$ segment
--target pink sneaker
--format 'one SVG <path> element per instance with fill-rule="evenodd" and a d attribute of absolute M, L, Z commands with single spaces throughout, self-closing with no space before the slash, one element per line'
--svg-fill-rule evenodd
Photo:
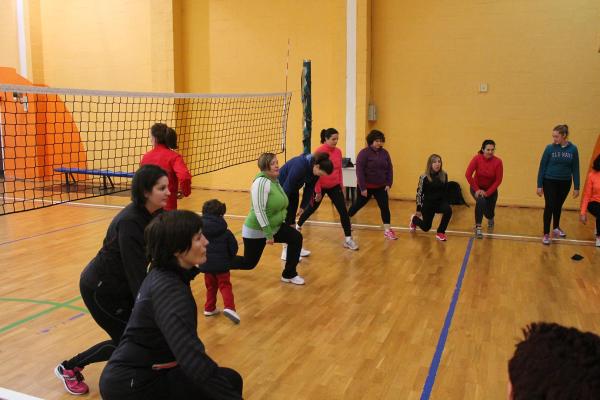
<path fill-rule="evenodd" d="M 550 245 L 551 243 L 552 242 L 549 234 L 544 234 L 542 241 L 543 244 L 546 245 Z"/>
<path fill-rule="evenodd" d="M 62 381 L 65 388 L 68 393 L 75 395 L 82 395 L 88 393 L 89 389 L 86 383 L 84 383 L 84 378 L 81 372 L 83 368 L 79 368 L 77 367 L 72 370 L 65 369 L 61 363 L 56 367 L 54 371 L 56 376 Z"/>
<path fill-rule="evenodd" d="M 436 239 L 440 241 L 447 241 L 447 237 L 445 233 L 437 233 L 436 235 Z"/>
<path fill-rule="evenodd" d="M 416 227 L 417 227 L 413 222 L 413 220 L 416 216 L 416 214 L 412 214 L 410 218 L 409 225 L 409 231 L 412 233 L 416 231 Z"/>
<path fill-rule="evenodd" d="M 392 229 L 391 229 L 384 231 L 384 237 L 389 240 L 396 240 L 398 239 L 395 233 Z"/>
<path fill-rule="evenodd" d="M 563 238 L 567 236 L 565 232 L 561 229 L 559 228 L 555 228 L 552 232 L 553 237 L 556 238 Z"/>

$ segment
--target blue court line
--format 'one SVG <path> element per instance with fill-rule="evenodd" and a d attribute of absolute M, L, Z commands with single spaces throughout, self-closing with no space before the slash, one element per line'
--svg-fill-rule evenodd
<path fill-rule="evenodd" d="M 17 242 L 30 239 L 35 238 L 49 234 L 58 232 L 94 223 L 111 218 L 114 218 L 114 215 L 110 217 L 105 217 L 93 220 L 79 224 L 74 225 L 53 230 L 38 234 L 8 241 L 0 243 L 0 246 Z"/>
<path fill-rule="evenodd" d="M 429 400 L 434 385 L 437 372 L 444 349 L 449 330 L 455 310 L 469 258 L 473 243 L 473 236 L 469 240 L 464 258 L 462 264 L 453 295 L 445 320 L 444 325 L 440 334 L 436 348 L 429 370 L 427 378 L 425 382 L 422 394 L 420 400 Z"/>

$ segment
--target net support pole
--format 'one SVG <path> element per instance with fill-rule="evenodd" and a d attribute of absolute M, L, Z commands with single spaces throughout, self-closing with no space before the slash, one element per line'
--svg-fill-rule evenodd
<path fill-rule="evenodd" d="M 303 110 L 303 153 L 308 155 L 311 151 L 312 120 L 312 110 L 311 87 L 311 60 L 304 60 L 303 64 L 301 80 L 301 86 Z"/>

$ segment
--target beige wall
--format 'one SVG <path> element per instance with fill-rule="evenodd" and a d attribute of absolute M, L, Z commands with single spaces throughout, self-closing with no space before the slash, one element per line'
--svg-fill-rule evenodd
<path fill-rule="evenodd" d="M 467 191 L 463 171 L 485 137 L 497 140 L 497 153 L 505 163 L 505 180 L 500 189 L 500 204 L 542 205 L 534 193 L 538 160 L 555 124 L 568 123 L 580 152 L 582 166 L 587 165 L 595 139 L 600 132 L 600 57 L 598 50 L 600 2 L 589 0 L 554 0 L 518 2 L 464 2 L 387 0 L 357 0 L 357 151 L 364 145 L 363 137 L 371 127 L 383 130 L 396 168 L 392 197 L 413 199 L 416 183 L 429 153 L 440 152 L 451 178 L 460 182 Z M 288 123 L 288 158 L 301 152 L 302 107 L 299 89 L 302 59 L 312 59 L 313 101 L 313 148 L 317 145 L 320 128 L 333 126 L 341 131 L 340 148 L 345 149 L 346 0 L 277 1 L 143 0 L 117 1 L 68 0 L 60 1 L 27 0 L 30 76 L 34 82 L 52 86 L 98 89 L 206 92 L 264 92 L 285 90 L 285 64 L 290 40 L 288 88 L 293 94 Z M 18 67 L 14 0 L 0 0 L 1 65 Z M 256 168 L 250 164 L 195 178 L 196 185 L 246 190 Z M 378 121 L 372 124 L 365 121 L 369 101 L 377 105 Z M 488 93 L 478 93 L 479 83 L 489 84 Z M 568 200 L 567 206 L 576 206 L 578 201 Z"/>
<path fill-rule="evenodd" d="M 210 93 L 210 72 L 209 65 L 210 61 L 209 42 L 209 0 L 173 0 L 173 24 L 175 35 L 174 43 L 175 55 L 174 67 L 175 71 L 175 86 L 177 92 L 198 93 Z"/>
<path fill-rule="evenodd" d="M 29 0 L 30 27 L 33 75 L 34 83 L 40 83 L 55 87 L 70 87 L 92 89 L 144 91 L 174 91 L 173 15 L 171 2 L 159 0 L 108 0 L 104 1 L 84 0 L 71 0 L 51 1 Z"/>
<path fill-rule="evenodd" d="M 340 146 L 344 147 L 345 105 L 345 23 L 345 0 L 323 1 L 314 0 L 301 2 L 291 0 L 274 2 L 269 0 L 259 0 L 250 2 L 228 1 L 211 1 L 206 12 L 205 2 L 183 1 L 193 15 L 208 12 L 208 53 L 189 52 L 183 60 L 187 68 L 194 71 L 209 71 L 209 87 L 211 93 L 234 92 L 282 92 L 285 88 L 285 70 L 289 37 L 290 43 L 288 90 L 293 91 L 288 124 L 288 158 L 302 153 L 302 113 L 300 87 L 300 77 L 303 59 L 312 59 L 313 126 L 313 146 L 317 145 L 321 128 L 332 126 L 338 128 L 342 134 Z M 195 178 L 194 185 L 239 189 L 247 189 L 258 168 L 252 163 Z M 193 25 L 184 24 L 190 35 L 206 36 L 205 27 L 201 22 Z M 189 88 L 201 87 L 190 79 Z"/>
<path fill-rule="evenodd" d="M 391 1 L 373 2 L 372 43 L 372 97 L 379 110 L 379 120 L 371 126 L 384 130 L 395 167 L 395 183 L 392 196 L 413 198 L 418 176 L 425 167 L 426 159 L 430 153 L 440 153 L 451 179 L 460 181 L 464 191 L 468 189 L 464 175 L 466 166 L 485 138 L 494 138 L 497 143 L 497 155 L 504 160 L 505 176 L 500 192 L 499 204 L 542 205 L 535 192 L 538 163 L 545 145 L 550 143 L 552 127 L 560 123 L 570 124 L 573 142 L 578 145 L 583 166 L 587 166 L 595 140 L 600 131 L 600 57 L 598 50 L 600 2 L 586 0 L 502 2 Z M 479 83 L 489 84 L 489 93 L 478 93 Z M 575 208 L 579 202 L 568 199 L 567 205 Z"/>
<path fill-rule="evenodd" d="M 0 67 L 10 67 L 19 70 L 19 55 L 17 29 L 16 4 L 16 0 L 0 0 Z"/>

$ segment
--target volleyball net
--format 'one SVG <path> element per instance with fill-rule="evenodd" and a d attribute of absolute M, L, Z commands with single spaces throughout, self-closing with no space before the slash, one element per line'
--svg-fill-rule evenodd
<path fill-rule="evenodd" d="M 116 92 L 50 88 L 14 85 L 0 85 L 0 215 L 44 207 L 56 204 L 128 190 L 133 173 L 137 170 L 142 155 L 152 148 L 150 128 L 156 122 L 165 123 L 176 130 L 178 149 L 193 177 L 255 160 L 263 152 L 285 153 L 285 142 L 291 93 L 231 94 L 195 94 Z"/>

